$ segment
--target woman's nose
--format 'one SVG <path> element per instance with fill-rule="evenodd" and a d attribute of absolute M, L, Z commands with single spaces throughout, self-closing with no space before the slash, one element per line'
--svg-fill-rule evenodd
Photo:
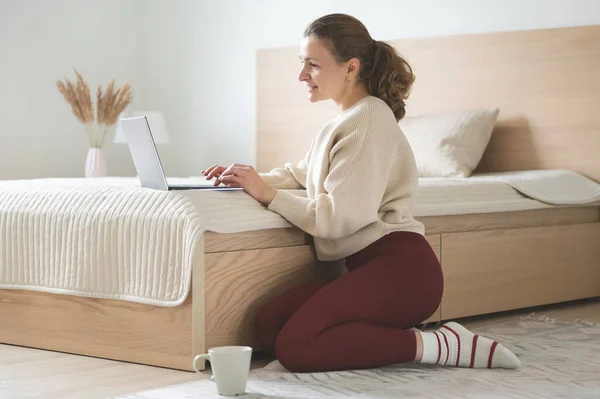
<path fill-rule="evenodd" d="M 298 80 L 300 81 L 304 81 L 308 80 L 309 76 L 307 72 L 306 73 L 305 68 L 302 68 L 298 76 Z"/>

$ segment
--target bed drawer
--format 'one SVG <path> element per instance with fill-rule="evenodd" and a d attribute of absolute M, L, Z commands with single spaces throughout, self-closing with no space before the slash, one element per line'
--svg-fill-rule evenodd
<path fill-rule="evenodd" d="M 600 223 L 583 224 L 447 234 L 442 234 L 442 261 L 445 278 L 445 290 L 442 306 L 442 316 L 444 320 L 461 317 L 573 300 L 600 295 Z"/>

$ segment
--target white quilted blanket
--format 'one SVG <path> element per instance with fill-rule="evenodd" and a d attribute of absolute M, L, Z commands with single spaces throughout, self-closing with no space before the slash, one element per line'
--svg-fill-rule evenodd
<path fill-rule="evenodd" d="M 202 230 L 202 225 L 194 206 L 188 198 L 174 193 L 130 188 L 125 189 L 107 188 L 4 188 L 0 190 L 0 288 L 24 289 L 101 298 L 119 299 L 162 306 L 175 306 L 185 301 L 190 283 L 192 258 Z"/>

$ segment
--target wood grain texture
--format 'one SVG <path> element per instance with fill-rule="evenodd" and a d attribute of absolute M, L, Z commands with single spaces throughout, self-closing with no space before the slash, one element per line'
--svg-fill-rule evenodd
<path fill-rule="evenodd" d="M 292 227 L 293 228 L 270 229 L 266 229 L 236 233 L 224 234 L 209 232 L 205 232 L 205 253 L 211 253 L 233 251 L 268 248 L 306 245 L 312 242 L 312 238 L 298 228 Z"/>
<path fill-rule="evenodd" d="M 124 362 L 114 361 L 85 356 L 76 356 L 64 353 L 0 344 L 0 374 L 2 378 L 0 389 L 0 398 L 7 399 L 39 398 L 44 399 L 107 399 L 144 390 L 189 382 L 210 377 L 210 369 L 200 374 Z"/>
<path fill-rule="evenodd" d="M 314 250 L 310 245 L 302 246 L 207 254 L 205 261 L 206 311 L 206 337 L 207 347 L 227 345 L 248 345 L 259 350 L 254 335 L 253 323 L 257 313 L 269 300 L 288 289 L 307 281 L 323 277 L 325 270 L 321 270 L 315 259 Z"/>
<path fill-rule="evenodd" d="M 500 115 L 493 136 L 476 172 L 495 172 L 517 170 L 562 168 L 573 169 L 600 182 L 600 111 L 600 75 L 596 72 L 600 63 L 600 25 L 591 26 L 397 40 L 389 41 L 408 61 L 417 75 L 411 96 L 407 102 L 407 116 L 423 115 L 458 109 L 499 107 Z M 337 112 L 332 101 L 314 104 L 308 102 L 303 84 L 296 81 L 299 68 L 297 47 L 259 50 L 257 56 L 257 168 L 263 171 L 302 159 L 312 140 L 327 121 L 334 118 Z"/>
<path fill-rule="evenodd" d="M 442 234 L 442 262 L 445 274 L 445 292 L 443 300 L 442 318 L 447 319 L 567 301 L 600 295 L 600 223 L 539 227 L 491 231 Z"/>
<path fill-rule="evenodd" d="M 99 299 L 16 290 L 0 290 L 0 342 L 52 350 L 181 369 L 189 369 L 191 365 L 192 351 L 192 299 L 190 296 L 183 305 L 173 308 L 158 307 L 122 301 Z"/>

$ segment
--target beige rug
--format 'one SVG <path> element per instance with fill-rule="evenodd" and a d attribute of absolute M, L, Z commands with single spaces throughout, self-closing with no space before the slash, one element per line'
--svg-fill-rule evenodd
<path fill-rule="evenodd" d="M 247 394 L 239 397 L 248 399 L 269 398 L 355 398 L 372 399 L 395 398 L 559 398 L 600 398 L 600 327 L 585 322 L 560 323 L 550 319 L 529 317 L 522 320 L 476 329 L 477 333 L 497 339 L 511 349 L 521 359 L 522 368 L 518 370 L 476 370 L 412 364 L 391 366 L 375 369 L 338 372 L 303 374 L 290 373 L 281 368 L 278 362 L 273 362 L 264 368 L 253 370 L 249 377 Z M 214 383 L 208 379 L 194 382 L 142 392 L 120 398 L 125 399 L 188 399 L 223 398 L 216 394 Z"/>

